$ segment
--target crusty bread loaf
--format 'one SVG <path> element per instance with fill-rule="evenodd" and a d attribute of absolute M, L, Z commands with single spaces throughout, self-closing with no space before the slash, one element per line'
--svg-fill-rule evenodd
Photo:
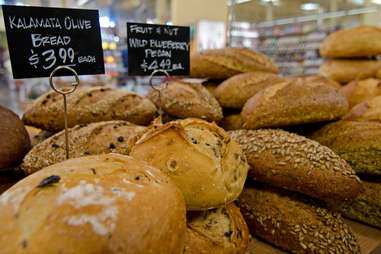
<path fill-rule="evenodd" d="M 214 92 L 214 95 L 217 99 L 220 104 L 224 107 L 241 109 L 246 102 L 250 98 L 262 89 L 271 86 L 284 80 L 285 79 L 273 73 L 263 72 L 257 71 L 253 72 L 239 74 L 232 77 L 226 80 L 220 84 Z"/>
<path fill-rule="evenodd" d="M 159 101 L 159 93 L 157 90 L 151 89 L 147 96 L 157 107 L 161 107 L 162 110 L 171 116 L 182 119 L 191 117 L 200 118 L 209 121 L 219 121 L 223 118 L 222 109 L 215 97 L 204 87 L 199 83 L 176 81 L 170 81 L 165 89 L 165 83 L 157 87 L 162 90 L 160 92 L 161 99 Z"/>
<path fill-rule="evenodd" d="M 341 203 L 339 202 L 333 202 L 329 204 L 330 208 L 339 212 L 344 216 L 351 218 L 376 227 L 381 228 L 381 178 L 375 180 L 372 176 L 372 182 L 363 180 L 363 192 L 354 200 Z"/>
<path fill-rule="evenodd" d="M 360 247 L 354 234 L 350 227 L 345 224 L 339 213 L 332 212 L 326 209 L 321 202 L 316 201 L 304 195 L 283 190 L 267 187 L 256 183 L 246 187 L 238 200 L 238 204 L 252 234 L 261 238 L 275 245 L 292 253 L 353 253 L 360 254 Z"/>
<path fill-rule="evenodd" d="M 341 120 L 327 125 L 315 132 L 311 134 L 310 138 L 315 140 L 331 149 L 342 158 L 348 162 L 356 173 L 361 174 L 374 174 L 381 175 L 381 123 L 371 122 L 365 122 L 345 121 Z"/>
<path fill-rule="evenodd" d="M 69 130 L 69 154 L 70 158 L 75 158 L 84 156 L 97 154 L 116 153 L 127 155 L 129 154 L 129 140 L 139 132 L 145 129 L 145 127 L 135 125 L 125 121 L 107 121 L 103 122 L 99 122 L 86 125 L 78 125 L 70 129 Z M 65 135 L 64 131 L 62 131 L 40 143 L 33 147 L 23 160 L 22 169 L 28 174 L 33 173 L 43 168 L 65 160 L 66 158 L 66 148 Z"/>
<path fill-rule="evenodd" d="M 248 228 L 239 208 L 234 203 L 230 203 L 226 207 L 197 212 L 187 212 L 187 230 L 185 243 L 184 254 L 244 254 L 247 247 L 248 246 L 249 236 Z"/>
<path fill-rule="evenodd" d="M 246 154 L 247 159 L 250 166 L 249 176 L 255 180 L 261 182 L 274 186 L 283 188 L 303 193 L 322 200 L 341 200 L 354 199 L 359 193 L 361 189 L 360 180 L 348 164 L 331 150 L 327 147 L 321 145 L 317 142 L 298 135 L 281 130 L 263 129 L 258 130 L 240 130 L 228 132 L 230 136 L 239 143 Z"/>
<path fill-rule="evenodd" d="M 0 196 L 0 231 L 3 237 L 0 237 L 1 253 L 5 254 L 24 253 L 79 253 L 83 254 L 106 253 L 110 254 L 131 253 L 183 253 L 186 228 L 186 215 L 184 198 L 170 179 L 158 170 L 130 157 L 116 154 L 106 154 L 72 159 L 51 166 L 35 173 L 22 180 Z"/>
<path fill-rule="evenodd" d="M 278 67 L 271 59 L 261 53 L 249 49 L 237 48 L 225 48 L 219 49 L 208 50 L 192 53 L 190 57 L 190 76 L 198 78 L 225 79 L 240 73 L 256 71 L 263 71 L 267 72 L 278 73 Z"/>
<path fill-rule="evenodd" d="M 349 28 L 345 28 L 338 31 L 332 33 L 324 39 L 320 49 L 320 53 L 322 57 L 327 58 L 339 58 L 362 57 L 375 56 L 381 54 L 381 29 L 377 27 L 373 26 L 364 26 L 366 25 Z"/>
<path fill-rule="evenodd" d="M 28 151 L 31 147 L 28 133 L 25 128 L 23 123 L 15 113 L 8 109 L 4 107 L 0 106 L 0 165 L 0 169 L 6 169 L 10 167 L 14 166 L 20 163 L 24 156 Z"/>
<path fill-rule="evenodd" d="M 343 119 L 347 120 L 360 121 L 370 121 L 381 122 L 381 95 L 380 95 L 367 100 L 354 106 L 350 111 Z"/>
<path fill-rule="evenodd" d="M 298 82 L 307 83 L 313 83 L 330 85 L 335 88 L 341 88 L 341 84 L 336 81 L 332 79 L 326 77 L 320 76 L 316 76 L 312 75 L 314 76 L 290 76 L 285 78 L 291 80 Z"/>
<path fill-rule="evenodd" d="M 234 114 L 226 116 L 220 121 L 219 125 L 225 130 L 233 130 L 242 129 L 243 127 L 243 121 L 242 117 L 240 113 L 236 113 L 238 114 Z"/>
<path fill-rule="evenodd" d="M 237 143 L 228 136 L 226 132 L 215 124 L 198 119 L 192 119 L 188 119 L 175 121 L 159 126 L 154 125 L 134 138 L 134 144 L 131 150 L 130 155 L 138 159 L 140 159 L 168 174 L 181 190 L 185 198 L 188 210 L 202 210 L 224 206 L 236 199 L 242 190 L 247 175 L 248 167 L 245 155 Z"/>
<path fill-rule="evenodd" d="M 348 60 L 336 59 L 334 60 L 326 61 L 320 66 L 319 71 L 319 75 L 332 79 L 340 83 L 345 84 L 355 79 L 359 79 L 360 80 L 375 77 L 378 69 L 381 68 L 381 61 L 375 60 Z"/>
<path fill-rule="evenodd" d="M 350 108 L 366 100 L 368 100 L 374 97 L 381 95 L 381 80 L 373 78 L 368 78 L 370 79 L 362 80 L 355 80 L 344 86 L 340 89 L 340 92 L 348 99 L 349 105 Z"/>
<path fill-rule="evenodd" d="M 320 83 L 300 82 L 295 82 L 291 80 L 280 83 L 264 89 L 259 92 L 247 101 L 243 108 L 241 113 L 244 123 L 244 127 L 248 129 L 254 129 L 264 127 L 279 127 L 309 123 L 338 119 L 348 112 L 348 100 L 334 88 L 332 86 Z"/>
<path fill-rule="evenodd" d="M 67 96 L 67 104 L 68 110 L 67 115 L 69 128 L 79 124 L 112 120 L 124 120 L 143 125 L 148 124 L 154 118 L 156 111 L 154 104 L 149 100 L 138 95 L 138 94 L 114 88 L 106 87 L 95 87 L 93 88 L 79 88 L 74 92 Z M 64 119 L 63 96 L 53 91 L 39 97 L 25 113 L 23 116 L 24 123 L 30 125 L 46 130 L 57 132 L 64 129 Z"/>

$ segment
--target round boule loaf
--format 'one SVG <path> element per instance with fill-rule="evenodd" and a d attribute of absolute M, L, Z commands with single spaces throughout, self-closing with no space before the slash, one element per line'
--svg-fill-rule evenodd
<path fill-rule="evenodd" d="M 226 132 L 215 124 L 198 119 L 186 119 L 166 123 L 163 125 L 155 125 L 136 136 L 131 149 L 130 156 L 140 159 L 168 174 L 171 178 L 182 191 L 185 198 L 188 210 L 202 210 L 220 207 L 229 203 L 236 199 L 242 190 L 247 175 L 248 167 L 245 155 L 237 143 L 228 136 Z"/>
<path fill-rule="evenodd" d="M 349 103 L 349 107 L 351 108 L 360 103 L 375 97 L 381 95 L 381 79 L 370 78 L 369 79 L 361 80 L 355 80 L 344 86 L 340 89 L 340 92 L 347 98 Z"/>
<path fill-rule="evenodd" d="M 4 107 L 0 106 L 0 119 L 2 119 L 0 125 L 0 169 L 5 169 L 14 166 L 20 162 L 31 147 L 29 135 L 25 128 L 23 123 L 15 113 L 8 109 Z"/>
<path fill-rule="evenodd" d="M 37 172 L 20 181 L 0 196 L 0 230 L 3 234 L 0 240 L 1 252 L 5 254 L 22 253 L 38 254 L 43 253 L 81 253 L 85 254 L 102 253 L 116 254 L 125 253 L 183 253 L 186 228 L 186 214 L 184 198 L 178 189 L 166 175 L 142 162 L 125 155 L 107 154 L 72 159 L 51 166 Z"/>

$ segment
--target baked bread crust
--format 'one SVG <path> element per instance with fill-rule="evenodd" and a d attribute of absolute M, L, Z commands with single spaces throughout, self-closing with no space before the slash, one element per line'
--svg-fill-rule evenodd
<path fill-rule="evenodd" d="M 368 78 L 370 79 L 362 80 L 355 80 L 344 86 L 340 89 L 340 92 L 348 99 L 349 105 L 350 108 L 364 101 L 368 100 L 377 96 L 381 95 L 381 80 L 373 78 Z"/>
<path fill-rule="evenodd" d="M 221 126 L 224 130 L 228 131 L 229 130 L 234 130 L 243 129 L 243 121 L 242 117 L 240 113 L 236 113 L 238 114 L 233 114 L 226 116 L 219 122 L 219 126 Z"/>
<path fill-rule="evenodd" d="M 358 104 L 352 108 L 349 112 L 343 119 L 347 120 L 358 121 L 370 121 L 381 122 L 381 95 L 372 98 L 363 102 Z"/>

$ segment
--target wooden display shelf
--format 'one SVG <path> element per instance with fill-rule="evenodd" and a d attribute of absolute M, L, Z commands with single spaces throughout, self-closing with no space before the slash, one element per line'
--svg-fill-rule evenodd
<path fill-rule="evenodd" d="M 361 249 L 361 254 L 377 254 L 381 253 L 381 230 L 356 222 L 346 219 L 345 221 L 354 231 L 359 241 Z M 248 249 L 246 254 L 282 254 L 287 253 L 257 238 L 254 237 L 250 240 Z"/>

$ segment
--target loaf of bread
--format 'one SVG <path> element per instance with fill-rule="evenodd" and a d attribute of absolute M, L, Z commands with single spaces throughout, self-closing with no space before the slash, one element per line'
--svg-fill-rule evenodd
<path fill-rule="evenodd" d="M 252 234 L 261 238 L 276 246 L 293 253 L 341 253 L 345 254 L 352 253 L 360 254 L 360 247 L 353 231 L 344 222 L 339 213 L 329 211 L 321 203 L 301 194 L 295 193 L 280 189 L 276 189 L 255 183 L 246 187 L 238 200 L 238 204 Z"/>
<path fill-rule="evenodd" d="M 226 207 L 197 212 L 187 212 L 187 230 L 185 243 L 184 254 L 244 254 L 248 245 L 249 239 L 249 235 L 248 228 L 239 208 L 234 203 L 230 203 Z"/>
<path fill-rule="evenodd" d="M 381 95 L 381 80 L 373 78 L 368 78 L 370 79 L 362 80 L 355 80 L 344 86 L 340 89 L 340 92 L 348 99 L 349 105 L 350 108 L 362 102 L 370 99 L 377 96 Z"/>
<path fill-rule="evenodd" d="M 366 25 L 349 28 L 345 28 L 338 31 L 332 33 L 328 36 L 324 40 L 320 49 L 320 55 L 325 58 L 340 58 L 361 57 L 376 56 L 381 54 L 381 29 L 377 27 L 373 26 L 364 26 Z"/>
<path fill-rule="evenodd" d="M 0 230 L 2 234 L 0 241 L 2 254 L 27 253 L 107 253 L 111 254 L 130 253 L 183 253 L 186 229 L 186 215 L 185 204 L 183 196 L 170 179 L 158 170 L 128 156 L 113 154 L 90 156 L 72 159 L 53 165 L 35 173 L 22 180 L 0 196 Z"/>
<path fill-rule="evenodd" d="M 40 143 L 51 136 L 55 134 L 54 133 L 49 131 L 39 129 L 32 126 L 25 126 L 26 129 L 29 135 L 31 144 L 32 147 L 39 143 Z"/>
<path fill-rule="evenodd" d="M 376 78 L 381 79 L 381 68 L 377 70 L 379 71 L 376 72 Z"/>
<path fill-rule="evenodd" d="M 317 142 L 298 135 L 281 130 L 263 129 L 258 130 L 239 130 L 229 132 L 230 137 L 237 141 L 246 154 L 247 159 L 250 166 L 249 176 L 255 180 L 261 182 L 274 186 L 291 190 L 306 194 L 321 200 L 341 200 L 354 199 L 359 193 L 361 189 L 360 180 L 348 164 L 331 150 L 327 147 L 321 145 Z"/>
<path fill-rule="evenodd" d="M 103 122 L 99 122 L 86 125 L 78 125 L 70 129 L 69 130 L 69 154 L 70 158 L 75 158 L 84 156 L 97 154 L 116 153 L 127 155 L 129 154 L 129 140 L 139 132 L 145 129 L 146 127 L 135 125 L 125 121 L 107 121 Z M 33 147 L 25 157 L 22 164 L 22 170 L 28 174 L 31 174 L 43 168 L 65 160 L 66 158 L 66 151 L 65 132 L 63 130 Z"/>
<path fill-rule="evenodd" d="M 319 75 L 332 79 L 340 83 L 345 84 L 355 79 L 359 79 L 360 80 L 375 77 L 377 72 L 381 67 L 381 61 L 375 60 L 350 60 L 336 59 L 334 60 L 326 61 L 320 66 L 319 71 Z"/>
<path fill-rule="evenodd" d="M 333 202 L 329 204 L 330 208 L 339 212 L 344 216 L 351 218 L 376 227 L 381 228 L 381 178 L 375 179 L 372 176 L 372 181 L 363 181 L 363 190 L 361 194 L 354 200 L 341 203 L 339 202 Z"/>
<path fill-rule="evenodd" d="M 339 93 L 337 89 L 329 85 L 320 83 L 300 82 L 295 82 L 291 80 L 280 83 L 264 89 L 259 92 L 248 100 L 244 106 L 241 113 L 244 122 L 243 126 L 248 129 L 254 129 L 264 127 L 279 127 L 318 122 L 338 119 L 347 113 L 348 109 L 348 101 L 343 95 Z"/>
<path fill-rule="evenodd" d="M 25 128 L 23 123 L 15 113 L 8 109 L 4 107 L 0 106 L 0 120 L 1 118 L 0 127 L 0 170 L 5 170 L 11 167 L 19 164 L 22 160 L 24 156 L 29 150 L 31 146 L 29 137 L 28 133 Z"/>
<path fill-rule="evenodd" d="M 291 80 L 298 82 L 305 83 L 310 83 L 323 84 L 330 85 L 335 88 L 341 88 L 341 84 L 336 81 L 332 79 L 326 77 L 320 76 L 316 76 L 312 75 L 314 76 L 292 76 L 286 77 L 286 79 Z"/>
<path fill-rule="evenodd" d="M 159 91 L 152 89 L 147 96 L 156 106 L 171 116 L 182 119 L 191 117 L 200 118 L 209 121 L 219 121 L 223 118 L 222 109 L 215 97 L 204 87 L 199 83 L 176 81 L 170 81 L 165 89 L 165 84 L 160 85 L 157 89 L 160 89 L 160 99 L 159 96 Z"/>
<path fill-rule="evenodd" d="M 381 122 L 381 95 L 372 98 L 363 102 L 358 104 L 352 108 L 349 112 L 343 119 L 347 120 L 360 121 L 370 121 Z"/>
<path fill-rule="evenodd" d="M 245 155 L 238 144 L 228 136 L 226 132 L 215 124 L 198 119 L 189 119 L 175 121 L 159 126 L 154 125 L 134 138 L 133 146 L 130 153 L 131 156 L 144 161 L 168 174 L 171 178 L 182 191 L 186 201 L 187 206 L 187 210 L 204 210 L 223 206 L 235 200 L 241 192 L 247 175 L 248 166 Z"/>
<path fill-rule="evenodd" d="M 208 50 L 192 53 L 190 57 L 190 77 L 202 78 L 219 79 L 221 80 L 229 78 L 237 74 L 246 72 L 259 71 L 278 73 L 278 67 L 272 60 L 263 54 L 249 49 L 237 48 L 225 48 L 219 49 Z"/>
<path fill-rule="evenodd" d="M 156 111 L 154 104 L 149 100 L 138 95 L 138 94 L 114 88 L 106 87 L 95 87 L 93 88 L 79 88 L 74 92 L 67 96 L 67 106 L 68 128 L 72 127 L 78 124 L 84 124 L 103 121 L 114 120 L 125 120 L 137 124 L 144 125 L 149 123 L 154 118 Z M 39 97 L 23 115 L 23 120 L 25 124 L 34 126 L 46 130 L 57 132 L 64 129 L 64 119 L 63 96 L 53 91 Z"/>
<path fill-rule="evenodd" d="M 248 99 L 264 88 L 271 86 L 284 80 L 285 79 L 273 73 L 257 71 L 255 72 L 251 72 L 239 74 L 232 77 L 226 80 L 220 84 L 214 92 L 214 94 L 218 101 L 223 107 L 232 108 L 236 108 L 241 109 L 244 105 Z"/>
<path fill-rule="evenodd" d="M 237 114 L 233 114 L 226 116 L 220 121 L 219 126 L 220 126 L 225 130 L 235 130 L 242 129 L 243 127 L 243 122 L 242 117 L 240 113 L 235 113 Z"/>
<path fill-rule="evenodd" d="M 372 174 L 381 175 L 381 123 L 373 122 L 367 122 L 345 121 L 341 120 L 327 125 L 315 132 L 311 134 L 310 138 L 315 140 L 331 149 L 342 158 L 347 161 L 356 173 L 361 174 Z"/>

